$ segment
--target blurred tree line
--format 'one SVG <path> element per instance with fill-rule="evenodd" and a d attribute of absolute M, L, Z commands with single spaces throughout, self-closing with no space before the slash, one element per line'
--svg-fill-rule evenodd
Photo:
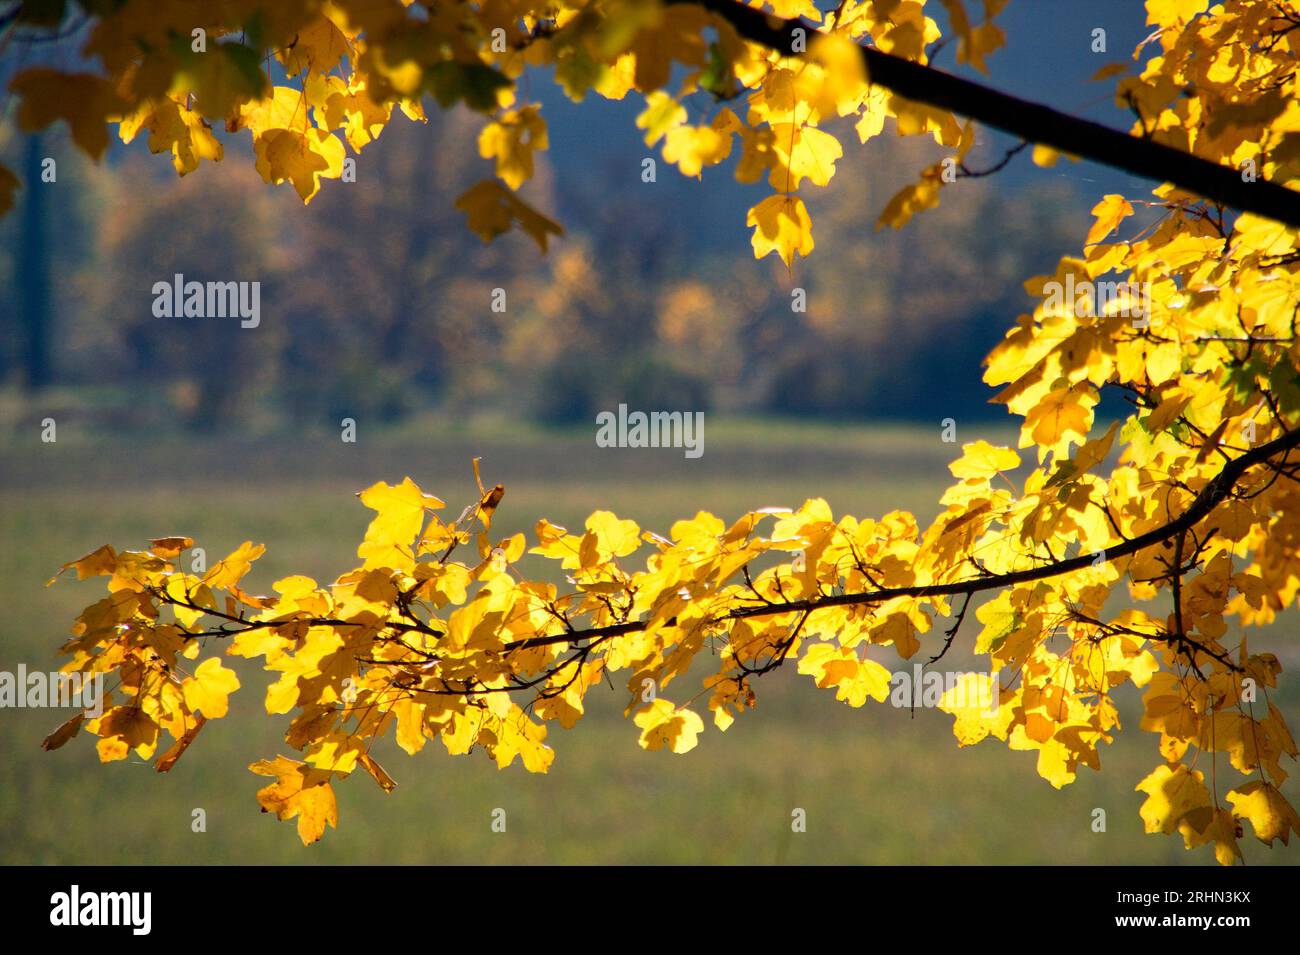
<path fill-rule="evenodd" d="M 41 185 L 46 251 L 23 245 L 40 237 L 23 214 L 28 183 L 14 213 L 0 221 L 0 386 L 9 397 L 49 381 L 79 407 L 129 427 L 174 422 L 193 428 L 337 426 L 340 417 L 390 421 L 433 407 L 454 415 L 495 412 L 555 423 L 586 421 L 623 401 L 633 408 L 905 419 L 984 414 L 991 393 L 979 380 L 977 362 L 1028 303 L 1012 290 L 1070 246 L 1069 193 L 1004 189 L 993 176 L 945 189 L 943 205 L 900 233 L 874 230 L 875 217 L 932 143 L 883 136 L 839 160 L 847 167 L 828 190 L 808 190 L 818 250 L 788 270 L 775 257 L 754 261 L 743 224 L 745 197 L 727 203 L 726 242 L 693 235 L 681 212 L 705 189 L 737 189 L 725 170 L 707 170 L 701 186 L 660 163 L 658 184 L 641 183 L 639 142 L 586 164 L 563 183 L 544 162 L 525 195 L 570 229 L 545 255 L 518 233 L 484 246 L 465 227 L 454 198 L 492 169 L 473 155 L 478 123 L 465 112 L 435 113 L 427 126 L 397 122 L 359 159 L 356 183 L 332 183 L 305 209 L 289 189 L 264 186 L 247 161 L 210 163 L 178 180 L 166 159 L 137 148 L 118 150 L 102 168 L 82 162 L 54 131 L 36 149 L 58 159 L 58 184 Z M 234 318 L 154 318 L 152 286 L 178 273 L 192 281 L 260 281 L 262 322 L 247 330 Z M 41 254 L 49 258 L 48 368 L 33 382 L 27 312 Z M 0 131 L 0 154 L 20 157 L 33 150 L 25 139 Z M 506 290 L 506 310 L 490 309 L 494 288 Z M 795 289 L 804 289 L 806 311 L 797 311 Z"/>

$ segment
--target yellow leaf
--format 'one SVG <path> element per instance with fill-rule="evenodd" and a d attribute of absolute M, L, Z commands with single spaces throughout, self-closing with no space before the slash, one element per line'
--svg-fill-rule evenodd
<path fill-rule="evenodd" d="M 639 739 L 641 747 L 648 750 L 659 750 L 666 746 L 674 753 L 683 754 L 694 748 L 698 741 L 698 735 L 703 729 L 703 720 L 690 709 L 679 709 L 670 701 L 660 698 L 634 717 L 634 723 L 643 729 Z"/>
<path fill-rule="evenodd" d="M 992 734 L 1001 739 L 1006 739 L 1009 726 L 1014 717 L 1014 707 L 1001 705 L 1001 688 L 997 674 L 964 673 L 959 675 L 955 686 L 945 691 L 938 705 L 939 709 L 954 716 L 953 733 L 960 746 L 974 745 Z"/>
<path fill-rule="evenodd" d="M 869 659 L 859 660 L 854 650 L 823 643 L 811 645 L 799 661 L 798 672 L 814 676 L 819 688 L 837 687 L 836 699 L 855 707 L 861 707 L 869 697 L 882 703 L 889 695 L 890 673 L 883 666 Z"/>
<path fill-rule="evenodd" d="M 1185 23 L 1206 10 L 1209 0 L 1146 0 L 1146 7 L 1148 15 L 1147 24 L 1164 27 L 1173 27 Z"/>
<path fill-rule="evenodd" d="M 486 243 L 506 232 L 515 224 L 536 241 L 543 252 L 547 251 L 549 235 L 563 235 L 561 226 L 533 209 L 495 180 L 486 179 L 471 187 L 456 200 L 455 206 L 466 214 L 470 229 Z"/>
<path fill-rule="evenodd" d="M 805 177 L 817 186 L 826 186 L 834 175 L 836 162 L 842 155 L 842 147 L 835 137 L 815 127 L 778 122 L 772 126 L 773 137 L 772 147 L 778 161 L 769 172 L 769 183 L 773 188 L 787 192 L 797 189 Z"/>
<path fill-rule="evenodd" d="M 276 53 L 285 67 L 287 75 L 294 76 L 306 69 L 318 74 L 330 72 L 350 50 L 347 38 L 335 23 L 328 16 L 321 14 L 297 32 L 290 44 Z"/>
<path fill-rule="evenodd" d="M 701 174 L 703 166 L 719 164 L 731 154 L 733 131 L 739 127 L 738 121 L 730 110 L 723 110 L 712 126 L 679 126 L 669 130 L 663 150 L 664 161 L 676 164 L 683 175 L 697 177 Z"/>
<path fill-rule="evenodd" d="M 322 123 L 320 109 L 317 105 L 317 124 L 330 129 L 344 127 L 347 140 L 354 150 L 359 150 L 377 138 L 389 119 L 392 111 L 392 104 L 376 102 L 372 97 L 364 80 L 355 79 L 351 85 L 345 85 L 335 76 L 319 80 L 309 79 L 305 87 L 315 93 L 314 106 L 319 102 L 323 104 L 324 119 Z"/>
<path fill-rule="evenodd" d="M 646 130 L 645 141 L 647 146 L 651 146 L 675 127 L 685 122 L 687 115 L 685 108 L 668 94 L 658 90 L 649 94 L 646 98 L 647 107 L 636 119 L 637 127 Z"/>
<path fill-rule="evenodd" d="M 192 725 L 184 733 L 155 763 L 155 770 L 160 773 L 168 772 L 193 742 L 208 719 L 200 713 L 195 719 Z"/>
<path fill-rule="evenodd" d="M 173 574 L 168 578 L 165 592 L 175 603 L 171 606 L 178 622 L 187 629 L 204 616 L 203 608 L 215 609 L 215 601 L 211 588 L 191 575 L 181 574 Z"/>
<path fill-rule="evenodd" d="M 1202 835 L 1213 823 L 1213 811 L 1210 796 L 1204 784 L 1202 772 L 1189 770 L 1179 763 L 1172 768 L 1162 764 L 1137 785 L 1136 790 L 1147 794 L 1147 798 L 1140 809 L 1146 832 L 1171 834 L 1180 831 L 1188 844 L 1200 844 Z"/>
<path fill-rule="evenodd" d="M 291 181 L 300 198 L 307 204 L 317 194 L 321 177 L 338 178 L 342 175 L 345 153 L 344 145 L 337 137 L 324 130 L 310 129 L 304 133 L 288 129 L 272 129 L 255 141 L 256 169 L 269 184 Z"/>
<path fill-rule="evenodd" d="M 871 634 L 872 642 L 878 644 L 892 644 L 903 659 L 910 659 L 920 649 L 920 642 L 916 636 L 917 627 L 907 612 L 894 612 L 888 614 L 882 624 L 872 629 Z"/>
<path fill-rule="evenodd" d="M 367 528 L 364 541 L 358 549 L 358 556 L 365 558 L 365 569 L 381 567 L 401 568 L 411 566 L 414 560 L 414 543 L 422 528 L 426 511 L 443 507 L 445 503 L 433 495 L 425 494 L 408 476 L 398 485 L 392 486 L 380 481 L 358 494 L 360 500 L 367 507 L 378 512 Z"/>
<path fill-rule="evenodd" d="M 996 473 L 1013 470 L 1020 466 L 1021 461 L 1018 453 L 1010 448 L 994 446 L 983 440 L 963 445 L 963 457 L 949 464 L 949 469 L 953 475 L 959 478 L 983 482 L 991 478 Z"/>
<path fill-rule="evenodd" d="M 143 759 L 150 759 L 156 747 L 159 726 L 139 706 L 133 705 L 116 706 L 100 717 L 89 721 L 85 724 L 88 730 L 102 737 L 96 745 L 101 763 L 124 759 L 132 749 Z"/>
<path fill-rule="evenodd" d="M 854 111 L 862 97 L 867 81 L 866 71 L 861 49 L 845 35 L 813 33 L 813 40 L 806 59 L 817 66 L 819 75 L 813 76 L 814 71 L 806 68 L 800 78 L 809 77 L 813 84 L 806 92 L 805 97 L 825 120 Z"/>
<path fill-rule="evenodd" d="M 46 587 L 54 583 L 58 576 L 70 569 L 76 569 L 78 580 L 84 580 L 92 576 L 111 575 L 115 572 L 117 564 L 117 554 L 110 545 L 104 545 L 76 560 L 63 564 L 55 575 L 46 582 Z"/>
<path fill-rule="evenodd" d="M 1233 805 L 1233 815 L 1249 819 L 1258 839 L 1270 845 L 1279 838 L 1288 846 L 1291 831 L 1300 832 L 1300 816 L 1278 789 L 1263 781 L 1255 780 L 1229 792 L 1226 799 Z"/>
<path fill-rule="evenodd" d="M 366 771 L 376 782 L 385 793 L 391 793 L 396 787 L 396 783 L 390 775 L 372 758 L 366 753 L 362 753 L 359 757 L 359 762 Z"/>
<path fill-rule="evenodd" d="M 398 745 L 409 755 L 414 755 L 424 747 L 426 740 L 424 729 L 425 706 L 412 700 L 403 698 L 397 701 L 392 708 L 397 717 L 395 735 Z"/>
<path fill-rule="evenodd" d="M 354 770 L 360 757 L 364 754 L 364 743 L 354 736 L 342 730 L 335 729 L 313 743 L 309 748 L 305 757 L 305 761 L 317 769 L 346 775 Z"/>
<path fill-rule="evenodd" d="M 802 200 L 796 196 L 779 194 L 767 197 L 749 210 L 746 224 L 754 228 L 752 243 L 756 259 L 760 259 L 772 252 L 777 252 L 788 267 L 796 253 L 806 257 L 814 248 L 810 218 Z"/>
<path fill-rule="evenodd" d="M 193 539 L 188 537 L 167 537 L 150 540 L 150 552 L 166 560 L 173 560 L 186 550 L 193 546 Z"/>
<path fill-rule="evenodd" d="M 547 129 L 538 105 L 530 105 L 521 109 L 506 112 L 499 119 L 488 124 L 480 133 L 478 140 L 479 153 L 484 158 L 495 158 L 497 175 L 516 191 L 534 172 L 533 151 L 548 149 Z"/>
<path fill-rule="evenodd" d="M 86 154 L 97 160 L 103 155 L 109 140 L 106 123 L 111 116 L 120 112 L 127 105 L 104 77 L 88 73 L 62 73 L 50 68 L 36 67 L 24 70 L 11 81 L 9 88 L 22 99 L 17 112 L 18 127 L 26 132 L 35 132 L 60 119 L 67 123 L 74 141 Z"/>
<path fill-rule="evenodd" d="M 187 108 L 167 96 L 159 100 L 146 103 L 119 123 L 119 136 L 124 143 L 130 143 L 142 127 L 149 130 L 148 148 L 154 153 L 172 151 L 174 167 L 180 175 L 185 175 L 197 168 L 201 160 L 220 161 L 224 155 L 224 147 L 216 138 L 208 124 L 198 112 Z"/>
<path fill-rule="evenodd" d="M 337 827 L 338 817 L 334 792 L 328 781 L 330 773 L 313 769 L 301 762 L 279 756 L 273 761 L 262 760 L 250 765 L 249 769 L 256 774 L 276 777 L 276 782 L 258 791 L 257 798 L 264 811 L 273 812 L 283 821 L 298 817 L 297 830 L 303 844 L 308 845 L 320 839 L 327 825 Z"/>
<path fill-rule="evenodd" d="M 1069 389 L 1057 389 L 1047 394 L 1026 415 L 1024 428 L 1027 433 L 1021 440 L 1021 446 L 1028 446 L 1031 440 L 1039 446 L 1040 454 L 1049 449 L 1055 451 L 1062 458 L 1070 443 L 1081 444 L 1086 441 L 1093 417 L 1092 409 L 1085 402 L 1083 396 Z"/>
<path fill-rule="evenodd" d="M 882 212 L 876 224 L 878 230 L 887 225 L 893 228 L 901 228 L 909 222 L 917 212 L 936 207 L 939 203 L 939 196 L 941 179 L 935 175 L 923 175 L 921 180 L 905 187 L 893 196 Z"/>
<path fill-rule="evenodd" d="M 984 56 L 1003 45 L 1004 37 L 1001 30 L 992 23 L 987 21 L 977 26 L 973 26 L 961 0 L 941 0 L 949 15 L 952 32 L 959 37 L 957 61 L 961 63 L 969 63 L 981 71 L 987 73 Z M 995 4 L 985 4 L 986 18 L 1001 5 Z"/>
<path fill-rule="evenodd" d="M 493 749 L 493 756 L 499 768 L 505 768 L 513 762 L 516 755 L 520 756 L 527 771 L 534 773 L 547 773 L 554 759 L 554 751 L 543 743 L 549 731 L 544 724 L 532 722 L 518 707 L 512 707 L 510 712 L 500 720 Z"/>
<path fill-rule="evenodd" d="M 208 718 L 222 718 L 228 713 L 228 696 L 240 687 L 236 674 L 223 666 L 219 659 L 213 657 L 203 662 L 196 670 L 193 676 L 185 680 L 182 685 L 186 706 L 192 711 L 201 711 Z"/>
<path fill-rule="evenodd" d="M 769 0 L 768 4 L 776 15 L 786 19 L 805 17 L 815 22 L 820 22 L 822 15 L 812 0 Z"/>
<path fill-rule="evenodd" d="M 234 132 L 247 128 L 253 135 L 255 140 L 275 130 L 288 129 L 304 134 L 311 128 L 308 115 L 308 103 L 303 90 L 287 86 L 275 86 L 268 95 L 243 103 L 234 117 L 226 121 L 227 132 Z"/>
<path fill-rule="evenodd" d="M 879 88 L 872 88 L 871 92 L 865 97 L 860 108 L 860 117 L 855 126 L 860 142 L 865 143 L 869 140 L 883 131 L 885 120 L 888 116 L 887 105 L 889 100 L 888 93 Z"/>
<path fill-rule="evenodd" d="M 1031 154 L 1034 164 L 1043 168 L 1049 168 L 1054 166 L 1061 156 L 1060 152 L 1051 147 L 1041 144 L 1035 144 Z"/>
<path fill-rule="evenodd" d="M 612 512 L 600 510 L 589 516 L 585 523 L 595 548 L 594 559 L 583 563 L 606 562 L 612 558 L 628 556 L 636 550 L 640 544 L 640 529 L 634 521 L 618 519 Z"/>
<path fill-rule="evenodd" d="M 1091 211 L 1096 219 L 1085 240 L 1085 245 L 1092 245 L 1107 237 L 1119 224 L 1123 219 L 1134 214 L 1133 206 L 1122 196 L 1117 194 L 1107 194 Z"/>
<path fill-rule="evenodd" d="M 227 589 L 237 584 L 250 569 L 252 562 L 258 559 L 265 551 L 265 546 L 260 544 L 255 545 L 248 541 L 244 541 L 239 548 L 221 561 L 204 576 L 203 581 L 214 590 Z"/>

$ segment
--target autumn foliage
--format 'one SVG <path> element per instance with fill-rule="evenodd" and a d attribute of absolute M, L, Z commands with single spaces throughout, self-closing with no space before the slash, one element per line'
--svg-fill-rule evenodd
<path fill-rule="evenodd" d="M 551 730 L 579 722 L 588 688 L 608 679 L 624 684 L 642 748 L 689 752 L 708 721 L 722 732 L 753 702 L 757 676 L 788 663 L 854 707 L 888 695 L 886 659 L 941 655 L 966 625 L 996 676 L 997 712 L 945 700 L 959 746 L 993 739 L 1036 753 L 1038 774 L 1058 788 L 1094 768 L 1121 727 L 1113 693 L 1131 682 L 1141 693 L 1155 767 L 1141 782 L 1144 825 L 1235 862 L 1247 824 L 1262 843 L 1288 842 L 1300 819 L 1280 790 L 1297 745 L 1270 694 L 1282 670 L 1275 656 L 1250 651 L 1248 629 L 1273 622 L 1300 591 L 1300 348 L 1295 339 L 1300 280 L 1296 229 L 1163 184 L 1149 196 L 1103 196 L 1079 253 L 1026 284 L 1037 301 L 986 359 L 985 379 L 1021 426 L 1017 449 L 967 443 L 932 524 L 898 510 L 871 517 L 835 516 L 823 500 L 722 519 L 701 511 L 657 532 L 599 509 L 573 530 L 540 519 L 531 538 L 491 536 L 502 488 L 488 488 L 456 516 L 412 481 L 374 484 L 359 496 L 375 515 L 358 550 L 359 565 L 328 584 L 293 575 L 254 595 L 241 583 L 263 548 L 249 542 L 202 574 L 181 569 L 189 538 L 155 540 L 142 552 L 103 547 L 64 568 L 107 580 L 107 594 L 77 618 L 65 669 L 113 677 L 112 703 L 100 718 L 76 717 L 46 741 L 51 748 L 87 729 L 107 762 L 133 753 L 168 770 L 240 686 L 223 655 L 258 659 L 273 676 L 264 707 L 289 719 L 285 742 L 302 760 L 278 756 L 250 767 L 273 780 L 257 799 L 311 843 L 338 820 L 332 784 L 360 769 L 387 791 L 394 782 L 370 756 L 372 741 L 388 733 L 411 755 L 435 740 L 453 755 L 483 749 L 500 765 L 547 771 Z M 747 212 L 755 256 L 812 254 L 815 225 L 800 194 L 842 174 L 840 136 L 926 135 L 951 152 L 881 209 L 880 223 L 896 227 L 936 204 L 974 145 L 974 125 L 870 82 L 860 46 L 920 65 L 949 37 L 959 62 L 978 68 L 1001 45 L 1000 0 L 941 0 L 950 37 L 919 0 L 847 0 L 825 14 L 807 0 L 772 0 L 762 8 L 807 25 L 806 50 L 782 51 L 740 36 L 724 2 L 488 0 L 428 6 L 387 0 L 202 4 L 162 2 L 88 3 L 87 73 L 36 67 L 13 79 L 25 129 L 64 119 L 83 150 L 101 156 L 112 124 L 124 142 L 142 137 L 185 175 L 224 155 L 215 127 L 251 136 L 256 168 L 268 183 L 288 182 L 307 202 L 400 112 L 418 121 L 430 103 L 462 103 L 488 116 L 477 146 L 498 172 L 459 198 L 470 228 L 486 240 L 517 226 L 544 247 L 562 230 L 518 195 L 548 137 L 539 105 L 520 101 L 516 82 L 529 66 L 549 72 L 571 97 L 645 98 L 638 124 L 664 160 L 692 177 L 734 155 L 736 177 L 772 189 Z M 1282 0 L 1147 0 L 1150 35 L 1132 59 L 1102 72 L 1135 117 L 1133 135 L 1284 187 L 1300 179 L 1300 8 Z M 1127 398 L 1132 412 L 1111 424 L 1094 422 L 1103 391 Z M 712 100 L 711 119 L 693 124 L 682 100 L 703 91 Z M 1095 296 L 1099 282 L 1144 291 L 1140 320 L 1126 295 Z"/>

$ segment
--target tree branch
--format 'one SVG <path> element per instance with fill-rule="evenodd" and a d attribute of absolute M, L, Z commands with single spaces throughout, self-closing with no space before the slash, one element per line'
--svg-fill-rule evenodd
<path fill-rule="evenodd" d="M 871 83 L 908 99 L 945 109 L 1022 138 L 1157 182 L 1170 183 L 1209 200 L 1300 228 L 1300 193 L 1263 179 L 1245 183 L 1239 171 L 1153 141 L 1128 134 L 869 47 L 859 46 Z M 798 19 L 783 19 L 731 0 L 664 0 L 669 4 L 690 4 L 705 8 L 730 24 L 740 36 L 787 56 L 799 56 L 792 51 L 793 30 L 800 28 L 809 39 L 818 31 L 814 24 Z"/>
<path fill-rule="evenodd" d="M 986 575 L 948 583 L 875 589 L 870 591 L 829 595 L 809 599 L 778 602 L 732 610 L 723 616 L 722 621 L 809 611 L 824 608 L 875 604 L 899 597 L 924 597 L 965 595 L 1058 576 L 1090 566 L 1095 558 L 1091 553 L 1076 556 L 1020 571 Z M 1300 428 L 1286 433 L 1232 460 L 1199 492 L 1185 511 L 1168 523 L 1106 549 L 1107 560 L 1128 556 L 1187 532 L 1204 518 L 1227 497 L 1249 467 L 1265 462 L 1274 455 L 1300 446 Z M 521 640 L 507 645 L 506 651 L 588 639 L 600 641 L 646 629 L 646 621 L 631 621 L 617 625 Z"/>
<path fill-rule="evenodd" d="M 948 633 L 950 643 L 966 613 L 971 594 L 1059 576 L 1093 565 L 1094 554 L 1082 554 L 1023 570 L 999 574 L 986 573 L 949 583 L 877 588 L 867 591 L 826 595 L 800 600 L 777 601 L 733 609 L 717 618 L 720 622 L 793 613 L 802 614 L 799 623 L 777 658 L 781 660 L 811 612 L 826 608 L 877 604 L 898 597 L 966 596 L 956 623 Z M 1105 549 L 1107 560 L 1124 557 L 1172 539 L 1180 540 L 1229 496 L 1249 467 L 1268 463 L 1270 458 L 1300 446 L 1300 427 L 1231 459 L 1196 495 L 1187 509 L 1167 523 Z M 516 640 L 505 644 L 501 651 L 506 654 L 522 650 L 558 644 L 572 644 L 583 660 L 595 647 L 613 638 L 646 630 L 650 621 L 643 619 Z M 153 590 L 153 594 L 160 602 L 181 605 L 251 629 L 296 622 L 332 626 L 357 625 L 345 620 L 300 618 L 293 620 L 254 622 L 177 598 L 163 590 Z M 397 622 L 382 627 L 398 631 L 418 631 L 438 638 L 444 635 L 431 627 Z M 185 636 L 229 636 L 242 630 L 224 627 Z M 494 692 L 509 692 L 540 682 L 544 675 L 523 685 L 496 688 Z M 453 692 L 471 696 L 483 691 L 467 690 Z M 390 666 L 402 666 L 404 661 L 384 661 Z M 754 672 L 764 672 L 779 663 L 772 663 Z M 1194 648 L 1208 653 L 1202 646 L 1191 644 Z M 676 618 L 664 622 L 671 626 Z"/>

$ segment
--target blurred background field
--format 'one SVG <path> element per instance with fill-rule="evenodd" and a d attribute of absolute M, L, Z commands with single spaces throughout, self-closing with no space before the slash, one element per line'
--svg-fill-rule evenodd
<path fill-rule="evenodd" d="M 958 750 L 945 714 L 876 704 L 853 710 L 787 667 L 758 682 L 758 704 L 723 735 L 710 726 L 686 756 L 643 752 L 623 711 L 625 690 L 594 690 L 587 715 L 572 732 L 552 728 L 555 763 L 547 776 L 530 776 L 517 765 L 501 772 L 481 753 L 452 758 L 436 743 L 412 759 L 390 744 L 377 758 L 400 783 L 388 797 L 360 773 L 338 785 L 341 827 L 310 848 L 301 847 L 293 827 L 260 814 L 253 794 L 266 781 L 247 772 L 248 763 L 283 752 L 284 718 L 264 715 L 266 673 L 233 659 L 243 683 L 228 718 L 212 723 L 171 773 L 161 776 L 136 760 L 101 766 L 85 735 L 53 754 L 40 751 L 40 738 L 63 718 L 53 710 L 0 711 L 0 862 L 7 863 L 1047 863 L 1213 863 L 1208 851 L 1185 852 L 1178 838 L 1143 835 L 1134 785 L 1156 764 L 1155 737 L 1137 730 L 1133 694 L 1123 696 L 1127 729 L 1102 754 L 1103 773 L 1082 770 L 1077 783 L 1058 792 L 1036 776 L 1032 753 L 1014 753 L 996 741 Z M 329 580 L 351 565 L 369 513 L 351 495 L 374 481 L 409 475 L 457 509 L 473 492 L 469 458 L 482 455 L 485 479 L 507 485 L 498 519 L 503 531 L 527 530 L 541 516 L 572 525 L 602 506 L 659 531 L 700 506 L 727 518 L 753 506 L 796 505 L 810 495 L 825 496 L 837 513 L 872 515 L 900 506 L 932 516 L 953 448 L 941 442 L 938 428 L 809 426 L 780 422 L 707 422 L 705 457 L 691 462 L 674 450 L 596 449 L 590 431 L 544 430 L 505 424 L 455 427 L 425 420 L 344 446 L 334 435 L 319 439 L 102 442 L 72 430 L 55 444 L 8 443 L 0 456 L 0 669 L 51 667 L 74 615 L 102 593 L 95 581 L 41 586 L 58 565 L 99 545 L 141 546 L 148 537 L 184 532 L 218 556 L 250 538 L 268 545 L 248 581 L 260 592 L 291 571 Z M 1296 713 L 1294 612 L 1251 645 L 1279 653 L 1288 669 L 1278 705 Z M 1295 864 L 1297 847 L 1267 851 L 1250 837 L 1242 841 L 1250 864 Z M 1005 429 L 958 432 L 959 441 L 1009 438 Z M 807 833 L 791 833 L 791 810 L 807 810 Z M 1107 810 L 1107 833 L 1090 831 L 1093 808 Z M 955 650 L 943 666 L 964 669 L 979 665 Z M 491 812 L 507 811 L 507 833 L 490 832 Z M 191 811 L 206 810 L 207 832 L 191 832 Z M 911 666 L 873 651 L 892 670 Z"/>

